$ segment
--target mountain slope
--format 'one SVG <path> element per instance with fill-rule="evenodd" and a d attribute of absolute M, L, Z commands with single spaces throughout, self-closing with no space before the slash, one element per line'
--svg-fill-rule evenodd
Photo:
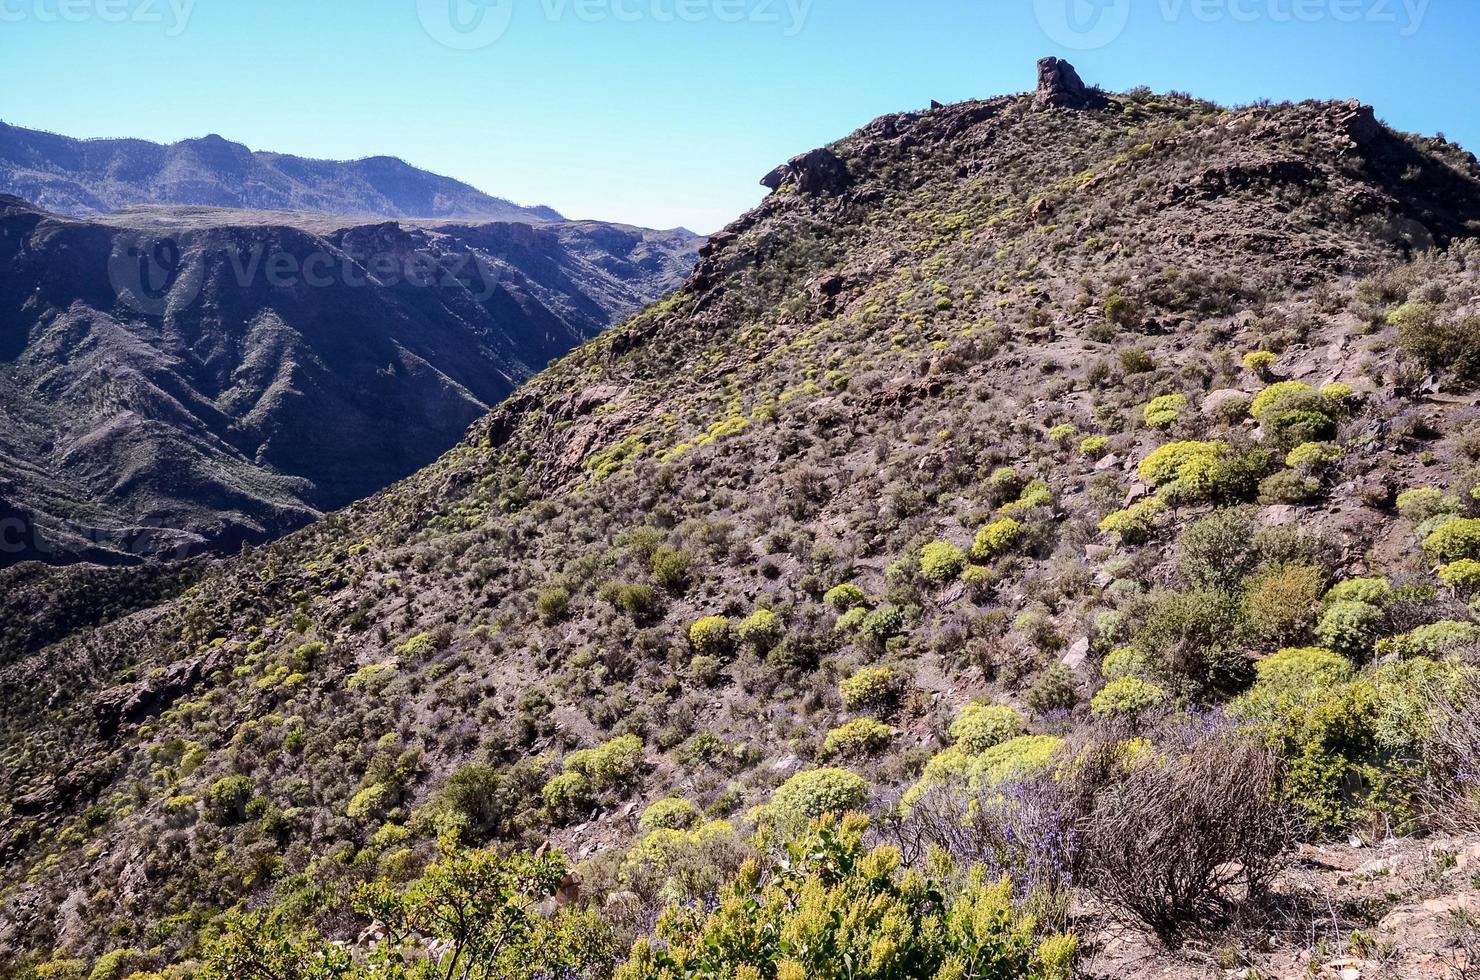
<path fill-rule="evenodd" d="M 252 150 L 216 135 L 165 145 L 134 139 L 77 139 L 0 123 L 0 192 L 18 196 L 59 215 L 88 216 L 136 205 L 185 205 L 268 210 L 310 211 L 359 216 L 474 219 L 488 221 L 560 221 L 562 216 L 548 207 L 523 207 L 488 195 L 463 183 L 415 168 L 398 159 L 382 156 L 353 161 L 326 161 Z"/>
<path fill-rule="evenodd" d="M 694 236 L 588 223 L 346 224 L 320 216 L 189 209 L 134 209 L 91 222 L 59 218 L 12 198 L 0 198 L 0 419 L 0 506 L 8 510 L 3 564 L 34 557 L 115 560 L 220 549 L 272 537 L 386 485 L 436 458 L 474 421 L 540 367 L 679 283 L 693 262 Z"/>
<path fill-rule="evenodd" d="M 1357 632 L 1356 661 L 1434 621 L 1475 625 L 1467 605 L 1437 588 L 1412 518 L 1456 517 L 1475 478 L 1473 351 L 1480 320 L 1480 167 L 1456 146 L 1392 133 L 1354 102 L 1225 108 L 1179 96 L 1095 94 L 1050 71 L 1039 93 L 890 116 L 770 174 L 771 197 L 711 242 L 686 288 L 553 364 L 472 428 L 463 444 L 411 478 L 283 540 L 219 564 L 180 598 L 66 639 L 0 669 L 0 853 L 6 865 L 0 940 L 14 954 L 91 956 L 128 946 L 153 965 L 198 957 L 198 929 L 235 902 L 274 902 L 285 919 L 352 940 L 362 926 L 345 898 L 355 881 L 414 878 L 448 830 L 472 844 L 553 842 L 580 860 L 583 895 L 628 939 L 671 900 L 705 904 L 747 851 L 736 835 L 792 774 L 830 764 L 853 769 L 879 799 L 897 799 L 911 785 L 981 791 L 1030 771 L 1028 756 L 1111 739 L 1104 798 L 1136 758 L 1197 756 L 1220 708 L 1274 649 L 1328 643 L 1316 620 L 1325 586 L 1379 573 L 1412 590 Z M 967 751 L 958 716 L 973 699 L 1016 708 L 1024 758 Z M 674 794 L 734 823 L 670 840 L 635 824 L 644 807 Z M 626 734 L 640 739 L 640 762 L 621 768 L 572 753 Z M 1346 943 L 1364 912 L 1320 906 L 1310 931 Z M 1164 445 L 1181 445 L 1196 466 L 1178 484 L 1141 465 Z M 1252 399 L 1278 379 L 1304 406 L 1251 418 Z M 1134 712 L 1098 695 L 1113 676 L 1146 685 Z M 1439 504 L 1394 511 L 1396 490 L 1427 487 Z M 1213 513 L 1226 529 L 1210 551 L 1187 526 Z M 842 806 L 872 806 L 848 775 L 831 774 Z M 1277 618 L 1247 596 L 1297 592 Z M 1165 836 L 1130 833 L 1128 849 Z"/>

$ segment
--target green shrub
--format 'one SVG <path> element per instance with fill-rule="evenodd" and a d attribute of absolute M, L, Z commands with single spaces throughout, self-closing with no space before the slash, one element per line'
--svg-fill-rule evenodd
<path fill-rule="evenodd" d="M 1406 634 L 1392 639 L 1384 644 L 1383 649 L 1405 658 L 1422 657 L 1436 660 L 1480 646 L 1480 627 L 1473 623 L 1447 620 L 1418 627 Z"/>
<path fill-rule="evenodd" d="M 1112 513 L 1101 520 L 1098 527 L 1101 532 L 1111 535 L 1122 544 L 1133 545 L 1143 543 L 1153 535 L 1157 526 L 1157 520 L 1167 509 L 1166 502 L 1155 496 L 1138 502 L 1125 509 Z"/>
<path fill-rule="evenodd" d="M 977 793 L 1011 782 L 1031 777 L 1052 767 L 1063 744 L 1062 738 L 1040 735 L 1023 735 L 978 752 L 970 752 L 961 744 L 954 745 L 935 755 L 926 766 L 920 778 L 902 797 L 901 804 L 909 809 L 927 792 L 938 787 L 952 787 L 968 793 Z"/>
<path fill-rule="evenodd" d="M 98 958 L 87 980 L 122 980 L 140 969 L 146 962 L 146 955 L 140 950 L 127 948 L 113 950 Z"/>
<path fill-rule="evenodd" d="M 622 583 L 612 582 L 604 585 L 601 591 L 601 597 L 639 623 L 646 622 L 654 618 L 658 613 L 660 605 L 657 591 L 650 585 L 639 583 Z"/>
<path fill-rule="evenodd" d="M 993 706 L 971 703 L 963 707 L 958 717 L 950 726 L 950 733 L 956 744 L 968 752 L 979 753 L 1023 734 L 1026 726 L 1022 717 L 1015 709 L 1005 706 Z"/>
<path fill-rule="evenodd" d="M 562 586 L 554 586 L 541 590 L 536 596 L 536 613 L 545 624 L 552 624 L 564 618 L 569 608 L 572 598 L 570 592 Z"/>
<path fill-rule="evenodd" d="M 247 806 L 255 794 L 255 785 L 249 777 L 241 775 L 220 778 L 212 784 L 208 792 L 207 809 L 207 817 L 219 825 L 228 826 L 243 822 L 247 817 Z"/>
<path fill-rule="evenodd" d="M 1143 411 L 1143 419 L 1146 425 L 1155 429 L 1167 429 L 1178 421 L 1189 403 L 1183 394 L 1169 394 L 1153 398 Z"/>
<path fill-rule="evenodd" d="M 1293 468 L 1302 467 L 1313 470 L 1320 470 L 1340 460 L 1345 455 L 1341 447 L 1331 443 L 1303 443 L 1290 451 L 1286 457 L 1286 465 Z"/>
<path fill-rule="evenodd" d="M 1428 304 L 1408 303 L 1391 313 L 1388 320 L 1398 326 L 1398 346 L 1405 354 L 1421 363 L 1431 371 L 1449 374 L 1462 383 L 1469 384 L 1480 378 L 1480 316 L 1440 316 L 1435 308 Z"/>
<path fill-rule="evenodd" d="M 1342 684 L 1352 679 L 1356 670 L 1351 661 L 1335 652 L 1320 648 L 1286 648 L 1258 662 L 1256 669 L 1259 688 L 1277 694 L 1294 694 L 1317 687 L 1328 687 Z"/>
<path fill-rule="evenodd" d="M 1112 651 L 1106 655 L 1101 665 L 1101 672 L 1107 681 L 1113 681 L 1125 678 L 1133 678 L 1148 679 L 1151 672 L 1151 664 L 1146 655 L 1135 647 L 1124 647 Z"/>
<path fill-rule="evenodd" d="M 649 567 L 652 574 L 661 587 L 673 594 L 680 594 L 687 588 L 691 563 L 691 557 L 682 551 L 667 546 L 657 548 L 653 551 L 649 560 Z"/>
<path fill-rule="evenodd" d="M 1325 647 L 1338 652 L 1358 661 L 1364 660 L 1371 654 L 1379 629 L 1385 618 L 1382 610 L 1376 606 L 1356 600 L 1338 600 L 1328 603 L 1315 629 L 1316 636 Z"/>
<path fill-rule="evenodd" d="M 1273 645 L 1281 645 L 1301 638 L 1310 626 L 1318 609 L 1325 577 L 1321 570 L 1311 565 L 1297 563 L 1269 568 L 1252 578 L 1246 586 L 1243 602 L 1244 618 L 1252 634 L 1262 642 Z"/>
<path fill-rule="evenodd" d="M 858 631 L 869 614 L 869 609 L 860 606 L 849 609 L 839 615 L 835 622 L 835 630 L 842 632 L 853 632 Z"/>
<path fill-rule="evenodd" d="M 823 603 L 840 610 L 847 610 L 867 605 L 867 597 L 862 589 L 852 583 L 845 583 L 834 587 L 826 592 L 823 598 Z"/>
<path fill-rule="evenodd" d="M 717 682 L 721 674 L 722 666 L 721 661 L 713 656 L 697 655 L 690 660 L 689 667 L 689 672 L 695 681 L 707 687 L 712 686 Z"/>
<path fill-rule="evenodd" d="M 1272 352 L 1265 350 L 1260 350 L 1245 354 L 1242 360 L 1243 368 L 1261 378 L 1266 377 L 1278 361 L 1278 356 Z"/>
<path fill-rule="evenodd" d="M 1438 571 L 1439 578 L 1447 586 L 1459 592 L 1468 594 L 1480 589 L 1480 561 L 1469 559 L 1463 559 L 1440 567 Z"/>
<path fill-rule="evenodd" d="M 774 648 L 781 640 L 783 632 L 779 618 L 769 609 L 758 609 L 749 616 L 739 622 L 735 628 L 735 634 L 740 642 L 748 645 L 759 654 L 764 655 Z"/>
<path fill-rule="evenodd" d="M 898 695 L 898 678 L 894 670 L 888 667 L 865 667 L 839 683 L 839 692 L 844 708 L 850 711 L 879 709 L 890 705 Z"/>
<path fill-rule="evenodd" d="M 665 830 L 682 830 L 694 825 L 699 819 L 701 815 L 697 806 L 690 801 L 682 798 L 671 797 L 657 801 L 645 809 L 639 820 L 639 827 L 642 831 Z"/>
<path fill-rule="evenodd" d="M 1071 709 L 1079 703 L 1080 697 L 1077 677 L 1071 669 L 1061 664 L 1053 664 L 1039 677 L 1024 695 L 1024 702 L 1031 711 L 1040 716 Z"/>
<path fill-rule="evenodd" d="M 1080 443 L 1079 452 L 1090 459 L 1098 459 L 1104 456 L 1109 446 L 1109 437 L 1102 435 L 1095 435 L 1084 438 Z"/>
<path fill-rule="evenodd" d="M 978 561 L 987 561 L 1006 553 L 1016 546 L 1022 536 L 1023 529 L 1021 524 L 1013 518 L 1007 517 L 992 522 L 982 527 L 977 533 L 971 552 L 972 559 Z"/>
<path fill-rule="evenodd" d="M 857 757 L 874 755 L 886 748 L 893 741 L 895 732 L 890 726 L 871 718 L 860 718 L 848 722 L 830 731 L 824 739 L 822 750 L 824 757 Z"/>
<path fill-rule="evenodd" d="M 868 784 L 863 778 L 848 770 L 837 768 L 821 768 L 797 773 L 776 790 L 771 801 L 772 810 L 781 817 L 811 819 L 830 813 L 840 813 L 859 810 L 863 805 L 867 796 Z"/>
<path fill-rule="evenodd" d="M 925 579 L 933 583 L 942 584 L 956 580 L 967 565 L 967 557 L 961 549 L 946 541 L 935 541 L 924 546 L 921 553 L 920 562 L 921 573 Z"/>
<path fill-rule="evenodd" d="M 1259 482 L 1258 501 L 1264 504 L 1306 504 L 1316 502 L 1322 495 L 1324 489 L 1320 480 L 1301 471 L 1293 470 L 1285 470 L 1271 475 Z"/>
<path fill-rule="evenodd" d="M 563 763 L 563 769 L 567 772 L 579 773 L 587 779 L 597 792 L 629 785 L 636 776 L 643 760 L 644 744 L 637 735 L 627 734 L 615 738 L 597 747 L 575 751 L 567 755 Z"/>
<path fill-rule="evenodd" d="M 1457 498 L 1435 488 L 1413 488 L 1400 493 L 1396 502 L 1400 514 L 1417 526 L 1442 515 L 1459 515 L 1462 511 L 1462 504 Z"/>
<path fill-rule="evenodd" d="M 570 820 L 590 811 L 595 805 L 596 795 L 588 779 L 578 772 L 564 772 L 554 776 L 547 781 L 542 790 L 542 798 L 555 820 Z"/>
<path fill-rule="evenodd" d="M 733 646 L 733 634 L 730 619 L 716 615 L 701 618 L 692 624 L 689 630 L 689 640 L 694 650 L 701 655 L 720 657 L 729 653 Z"/>
<path fill-rule="evenodd" d="M 1447 564 L 1467 559 L 1480 560 L 1480 519 L 1470 518 L 1457 518 L 1439 527 L 1423 540 L 1423 549 L 1432 560 Z"/>
<path fill-rule="evenodd" d="M 1236 508 L 1221 508 L 1192 522 L 1183 534 L 1178 557 L 1179 572 L 1190 584 L 1215 586 L 1227 590 L 1235 589 L 1258 563 L 1260 556 L 1254 544 L 1257 527 L 1244 510 Z"/>
<path fill-rule="evenodd" d="M 1160 687 L 1135 677 L 1122 677 L 1107 684 L 1091 701 L 1091 713 L 1098 718 L 1136 718 L 1167 703 L 1168 694 Z"/>
<path fill-rule="evenodd" d="M 1144 622 L 1134 636 L 1134 644 L 1152 658 L 1160 678 L 1187 683 L 1200 695 L 1241 691 L 1252 678 L 1253 672 L 1240 640 L 1243 627 L 1242 605 L 1238 598 L 1219 589 L 1206 587 L 1187 591 L 1156 591 L 1142 603 Z"/>
<path fill-rule="evenodd" d="M 1385 577 L 1365 577 L 1345 580 L 1332 587 L 1323 598 L 1323 603 L 1328 605 L 1340 601 L 1357 601 L 1381 608 L 1387 604 L 1393 594 L 1390 582 Z"/>
<path fill-rule="evenodd" d="M 859 633 L 877 646 L 882 646 L 886 641 L 902 632 L 904 625 L 904 615 L 897 607 L 885 606 L 867 613 L 859 623 Z"/>
<path fill-rule="evenodd" d="M 1138 476 L 1145 482 L 1160 487 L 1180 481 L 1196 482 L 1205 479 L 1204 475 L 1214 463 L 1228 455 L 1228 445 L 1220 441 L 1181 441 L 1165 444 L 1148 455 L 1138 467 Z"/>
<path fill-rule="evenodd" d="M 781 841 L 781 854 L 768 865 L 751 864 L 702 911 L 672 905 L 657 925 L 658 940 L 640 939 L 614 980 L 675 980 L 704 977 L 744 980 L 806 980 L 821 978 L 961 980 L 966 977 L 1036 980 L 1071 980 L 1078 945 L 1071 935 L 1040 936 L 1036 917 L 1020 911 L 1010 881 L 996 881 L 984 870 L 939 869 L 953 884 L 902 871 L 899 850 L 885 846 L 868 851 L 861 840 L 868 821 L 856 814 L 846 819 L 815 821 L 810 829 Z"/>

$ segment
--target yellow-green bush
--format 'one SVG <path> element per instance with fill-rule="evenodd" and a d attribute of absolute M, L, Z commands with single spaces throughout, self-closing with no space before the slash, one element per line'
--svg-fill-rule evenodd
<path fill-rule="evenodd" d="M 1388 579 L 1384 577 L 1360 577 L 1342 581 L 1331 588 L 1322 599 L 1323 603 L 1328 605 L 1340 601 L 1357 601 L 1381 608 L 1391 599 L 1392 587 Z"/>
<path fill-rule="evenodd" d="M 1095 435 L 1084 438 L 1080 443 L 1079 450 L 1082 455 L 1094 459 L 1099 459 L 1104 455 L 1109 445 L 1109 437 L 1102 435 Z"/>
<path fill-rule="evenodd" d="M 759 609 L 735 625 L 734 634 L 739 641 L 750 646 L 761 654 L 767 653 L 779 643 L 783 634 L 781 622 L 774 612 L 768 609 Z"/>
<path fill-rule="evenodd" d="M 1322 469 L 1340 460 L 1345 455 L 1341 447 L 1331 443 L 1321 442 L 1301 443 L 1288 453 L 1285 461 L 1287 466 L 1294 468 L 1302 467 L 1314 470 Z"/>
<path fill-rule="evenodd" d="M 1228 445 L 1221 441 L 1179 441 L 1163 445 L 1148 455 L 1138 467 L 1138 475 L 1142 480 L 1155 486 L 1162 487 L 1179 481 L 1198 482 L 1205 479 L 1204 475 L 1213 463 L 1226 457 L 1228 453 Z"/>
<path fill-rule="evenodd" d="M 964 570 L 967 564 L 966 554 L 959 548 L 947 541 L 935 541 L 924 546 L 920 558 L 920 569 L 923 577 L 933 583 L 942 584 L 955 580 Z"/>
<path fill-rule="evenodd" d="M 1356 600 L 1337 600 L 1327 605 L 1315 629 L 1316 636 L 1324 646 L 1357 660 L 1365 660 L 1372 650 L 1384 619 L 1383 611 L 1374 605 Z"/>
<path fill-rule="evenodd" d="M 698 653 L 711 656 L 722 656 L 732 649 L 734 639 L 731 622 L 727 617 L 716 615 L 701 618 L 692 624 L 689 630 L 689 640 L 694 650 Z"/>
<path fill-rule="evenodd" d="M 1143 420 L 1147 426 L 1157 429 L 1167 429 L 1180 419 L 1182 411 L 1186 409 L 1188 402 L 1186 396 L 1181 394 L 1169 394 L 1153 398 L 1143 411 Z"/>
<path fill-rule="evenodd" d="M 950 733 L 955 742 L 968 752 L 979 753 L 1023 734 L 1026 726 L 1022 716 L 1012 707 L 971 703 L 964 706 L 950 728 Z"/>
<path fill-rule="evenodd" d="M 1151 671 L 1150 659 L 1141 651 L 1133 647 L 1126 647 L 1113 650 L 1106 655 L 1101 665 L 1101 674 L 1109 681 L 1130 677 L 1138 677 L 1146 680 Z"/>
<path fill-rule="evenodd" d="M 868 784 L 862 777 L 848 770 L 839 768 L 822 768 L 796 773 L 776 790 L 771 799 L 771 810 L 779 817 L 812 819 L 829 813 L 841 813 L 860 809 L 865 802 Z"/>
<path fill-rule="evenodd" d="M 1439 527 L 1426 537 L 1423 543 L 1424 552 L 1433 560 L 1447 564 L 1466 559 L 1480 560 L 1480 518 L 1456 518 Z"/>
<path fill-rule="evenodd" d="M 978 561 L 987 561 L 1006 553 L 1016 546 L 1021 539 L 1023 531 L 1022 525 L 1015 519 L 1007 517 L 992 522 L 982 527 L 977 533 L 971 552 L 972 559 Z"/>
<path fill-rule="evenodd" d="M 874 755 L 888 747 L 895 735 L 893 728 L 872 718 L 860 718 L 848 722 L 829 731 L 824 740 L 822 751 L 824 756 L 856 757 Z"/>
<path fill-rule="evenodd" d="M 906 793 L 900 802 L 907 808 L 913 806 L 924 794 L 937 787 L 951 786 L 974 793 L 1045 771 L 1052 766 L 1063 743 L 1059 737 L 1038 735 L 1023 735 L 991 747 L 981 752 L 970 752 L 964 745 L 956 744 L 938 753 L 930 760 L 920 778 Z"/>
<path fill-rule="evenodd" d="M 1447 586 L 1463 593 L 1471 593 L 1480 588 L 1480 562 L 1472 559 L 1462 559 L 1439 568 L 1438 574 L 1442 582 Z"/>
<path fill-rule="evenodd" d="M 647 807 L 639 819 L 639 827 L 642 831 L 663 830 L 680 830 L 688 828 L 698 821 L 700 814 L 698 807 L 690 801 L 679 797 L 670 797 L 658 801 Z"/>
<path fill-rule="evenodd" d="M 1399 494 L 1396 503 L 1400 514 L 1417 526 L 1442 515 L 1459 515 L 1462 511 L 1462 504 L 1456 497 L 1436 488 L 1412 488 Z"/>
<path fill-rule="evenodd" d="M 1098 525 L 1100 531 L 1112 535 L 1123 544 L 1138 544 L 1148 539 L 1156 530 L 1157 520 L 1167 509 L 1167 504 L 1159 498 L 1151 497 L 1138 502 L 1129 507 L 1106 516 Z"/>
<path fill-rule="evenodd" d="M 898 678 L 895 671 L 888 667 L 865 667 L 839 682 L 839 693 L 844 707 L 849 711 L 879 709 L 892 703 L 898 692 Z"/>
<path fill-rule="evenodd" d="M 1091 713 L 1098 718 L 1136 718 L 1165 704 L 1169 699 L 1166 691 L 1158 686 L 1136 677 L 1122 677 L 1108 683 L 1091 701 Z"/>
<path fill-rule="evenodd" d="M 1256 663 L 1257 684 L 1266 693 L 1280 694 L 1295 693 L 1323 686 L 1334 686 L 1347 682 L 1354 676 L 1355 668 L 1351 661 L 1337 653 L 1321 648 L 1286 648 Z"/>
<path fill-rule="evenodd" d="M 1275 353 L 1265 350 L 1261 350 L 1246 353 L 1241 361 L 1245 370 L 1262 377 L 1266 376 L 1278 361 L 1278 357 Z"/>
<path fill-rule="evenodd" d="M 960 891 L 903 868 L 899 851 L 885 845 L 868 852 L 861 841 L 867 821 L 857 815 L 843 820 L 821 820 L 785 844 L 785 857 L 771 865 L 747 864 L 709 912 L 674 905 L 658 921 L 657 940 L 639 939 L 615 980 L 673 980 L 708 977 L 742 980 L 806 980 L 847 977 L 856 980 L 965 980 L 970 977 L 1022 980 L 1071 980 L 1077 945 L 1072 935 L 1039 935 L 1035 919 L 1019 910 L 1010 881 L 992 882 L 978 868 L 960 876 Z M 956 897 L 942 905 L 946 893 Z"/>
<path fill-rule="evenodd" d="M 828 605 L 841 610 L 846 610 L 867 605 L 867 597 L 862 589 L 851 583 L 845 583 L 834 587 L 826 592 L 823 597 L 823 601 Z"/>

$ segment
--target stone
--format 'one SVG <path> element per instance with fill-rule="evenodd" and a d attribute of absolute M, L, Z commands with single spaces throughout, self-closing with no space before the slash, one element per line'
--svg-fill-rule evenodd
<path fill-rule="evenodd" d="M 761 180 L 761 184 L 774 192 L 784 186 L 795 185 L 802 194 L 835 196 L 847 189 L 853 181 L 845 164 L 831 150 L 820 148 L 801 155 L 774 169 Z"/>
<path fill-rule="evenodd" d="M 1039 108 L 1086 109 L 1103 104 L 1104 99 L 1085 85 L 1074 66 L 1067 61 L 1054 57 L 1047 57 L 1038 61 L 1038 87 L 1033 98 Z"/>
<path fill-rule="evenodd" d="M 1090 640 L 1086 638 L 1079 638 L 1068 650 L 1062 658 L 1063 665 L 1077 671 L 1084 667 L 1087 662 L 1090 648 Z"/>

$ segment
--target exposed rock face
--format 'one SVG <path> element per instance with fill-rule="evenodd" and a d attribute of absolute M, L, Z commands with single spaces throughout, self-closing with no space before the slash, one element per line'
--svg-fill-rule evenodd
<path fill-rule="evenodd" d="M 793 183 L 803 194 L 820 195 L 836 195 L 847 189 L 851 181 L 846 165 L 830 150 L 823 148 L 803 154 L 778 167 L 761 180 L 762 185 L 774 191 Z"/>
<path fill-rule="evenodd" d="M 1035 102 L 1042 107 L 1077 109 L 1091 108 L 1103 102 L 1102 98 L 1086 86 L 1071 63 L 1055 57 L 1045 57 L 1038 62 L 1038 86 L 1035 96 Z"/>

